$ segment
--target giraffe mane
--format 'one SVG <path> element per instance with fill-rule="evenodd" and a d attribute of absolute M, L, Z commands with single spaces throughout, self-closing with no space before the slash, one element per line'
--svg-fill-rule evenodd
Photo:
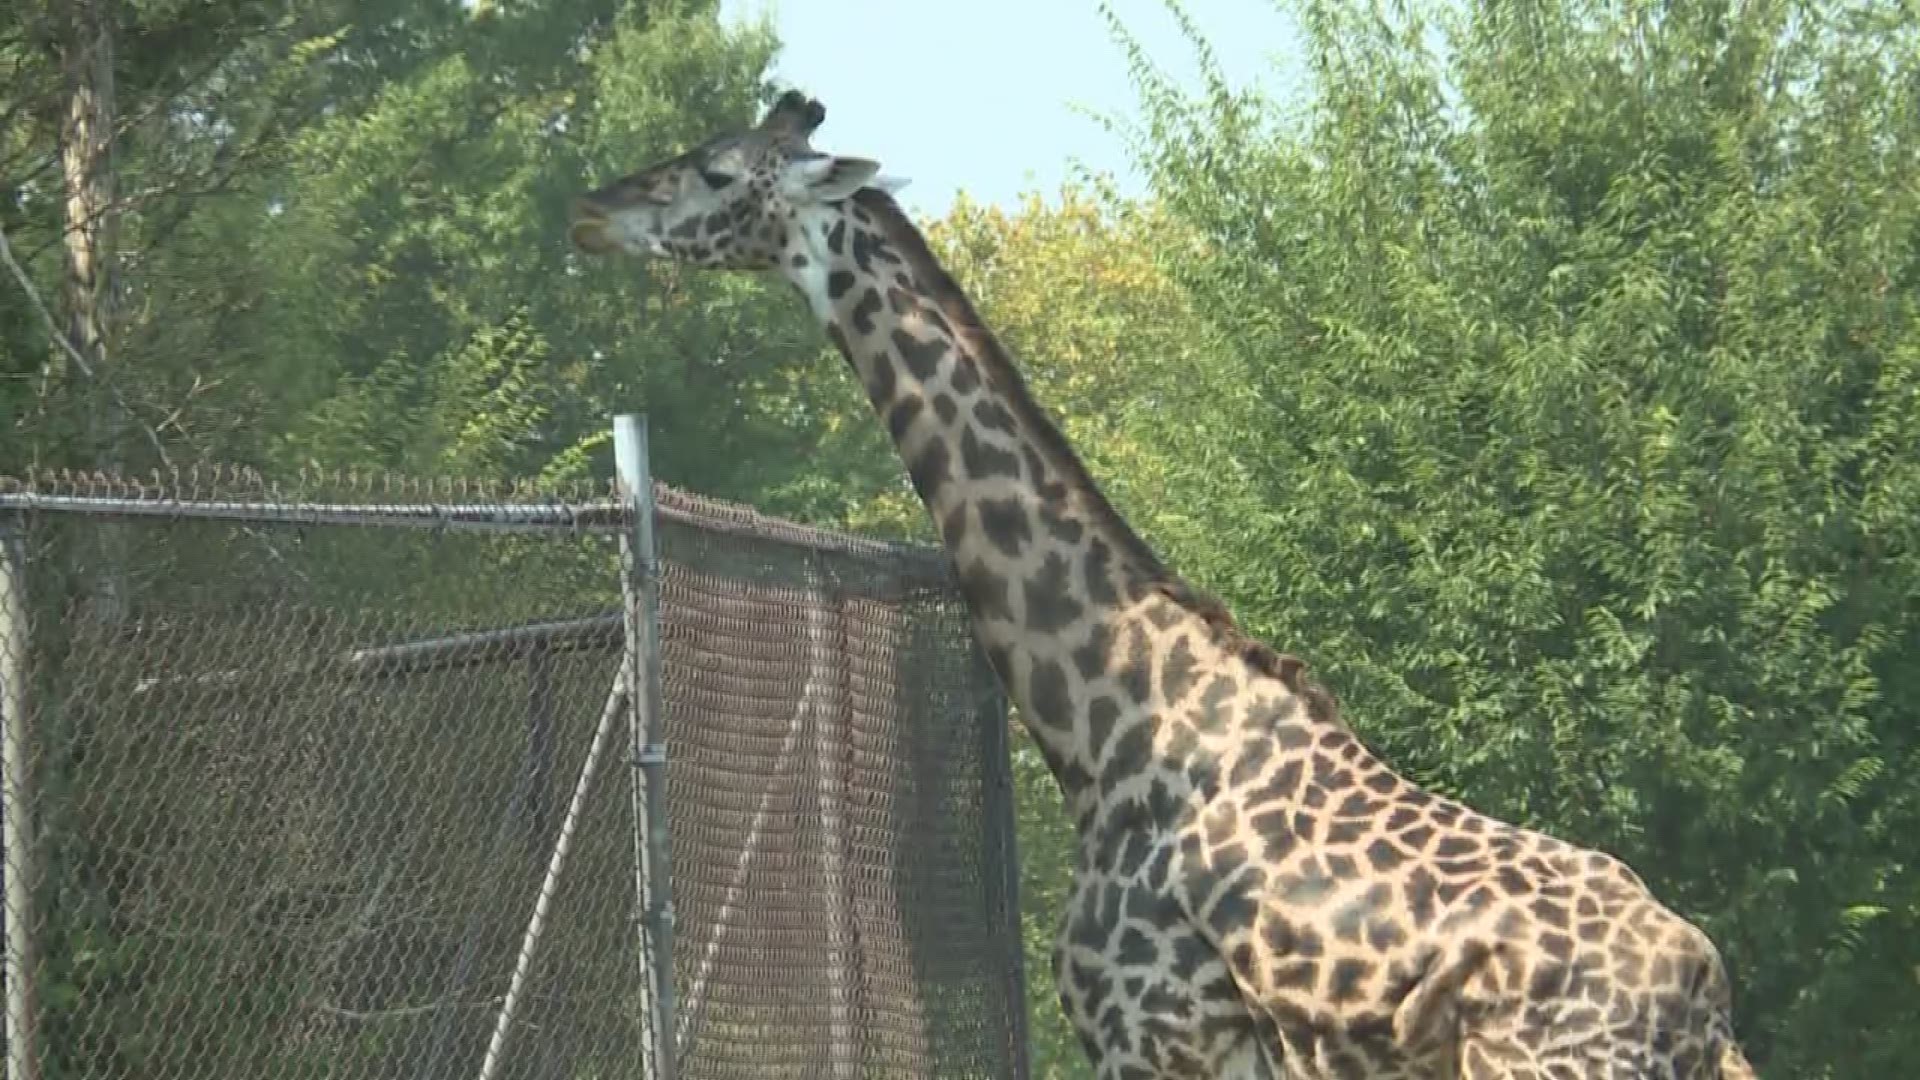
<path fill-rule="evenodd" d="M 963 335 L 972 354 L 1029 431 L 1065 472 L 1071 488 L 1108 522 L 1131 565 L 1143 575 L 1147 586 L 1199 617 L 1222 647 L 1237 654 L 1253 669 L 1279 681 L 1301 700 L 1310 717 L 1321 722 L 1338 723 L 1338 704 L 1331 692 L 1309 676 L 1305 661 L 1291 654 L 1283 653 L 1247 633 L 1215 596 L 1196 588 L 1171 569 L 1115 509 L 1056 424 L 1031 396 L 1023 377 L 999 339 L 929 247 L 925 237 L 888 192 L 875 186 L 858 190 L 850 199 L 870 213 L 888 241 L 914 269 L 923 290 L 957 334 Z"/>
<path fill-rule="evenodd" d="M 1298 656 L 1280 651 L 1248 633 L 1219 599 L 1175 576 L 1154 585 L 1161 594 L 1190 611 L 1206 624 L 1218 644 L 1239 656 L 1251 668 L 1279 681 L 1301 700 L 1310 718 L 1316 721 L 1331 724 L 1342 723 L 1337 700 L 1329 689 L 1310 676 L 1307 663 Z"/>

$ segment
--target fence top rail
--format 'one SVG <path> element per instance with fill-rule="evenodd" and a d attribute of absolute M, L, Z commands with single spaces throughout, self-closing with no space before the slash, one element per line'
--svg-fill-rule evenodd
<path fill-rule="evenodd" d="M 61 495 L 32 492 L 0 492 L 0 510 L 49 512 L 118 517 L 153 517 L 331 525 L 367 525 L 489 531 L 617 530 L 628 518 L 628 507 L 622 502 L 607 500 L 573 504 L 422 503 L 356 503 L 150 498 Z"/>
<path fill-rule="evenodd" d="M 376 485 L 354 480 L 360 499 L 286 495 L 252 475 L 223 471 L 212 484 L 181 478 L 146 483 L 112 477 L 54 474 L 28 479 L 0 475 L 0 514 L 36 512 L 84 516 L 218 520 L 273 524 L 393 527 L 473 532 L 618 534 L 631 527 L 632 505 L 615 491 L 600 497 L 567 497 L 526 489 L 477 484 L 435 484 L 402 480 Z M 657 480 L 653 483 L 656 520 L 678 526 L 890 563 L 915 583 L 938 587 L 952 583 L 951 568 L 942 550 L 932 546 L 863 536 L 774 518 L 749 507 L 675 489 Z M 381 494 L 451 497 L 384 500 L 367 497 L 377 485 Z M 245 497 L 225 496 L 220 489 L 241 488 Z"/>

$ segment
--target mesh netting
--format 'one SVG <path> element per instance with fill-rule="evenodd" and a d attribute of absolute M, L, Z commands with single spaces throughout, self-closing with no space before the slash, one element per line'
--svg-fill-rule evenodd
<path fill-rule="evenodd" d="M 664 495 L 659 537 L 667 740 L 672 752 L 673 873 L 681 926 L 676 958 L 685 1077 L 1012 1075 L 1011 1027 L 1017 1007 L 1005 818 L 981 809 L 1006 806 L 1004 726 L 992 677 L 971 647 L 970 630 L 938 563 L 917 550 L 856 543 L 799 547 L 793 533 L 744 520 L 732 532 L 682 523 L 724 519 L 710 503 Z"/>
<path fill-rule="evenodd" d="M 32 979 L 8 979 L 9 1050 L 41 1077 L 603 1077 L 656 1075 L 654 1008 L 642 914 L 635 766 L 624 683 L 622 536 L 632 521 L 618 500 L 410 487 L 276 491 L 243 476 L 192 485 L 14 483 L 0 488 L 0 528 L 13 524 L 12 575 L 0 583 L 0 709 L 7 710 L 7 955 L 29 962 Z M 1003 711 L 939 561 L 924 550 L 816 533 L 658 487 L 660 688 L 669 758 L 666 799 L 677 923 L 673 961 L 680 1076 L 1012 1076 L 1024 1073 Z"/>

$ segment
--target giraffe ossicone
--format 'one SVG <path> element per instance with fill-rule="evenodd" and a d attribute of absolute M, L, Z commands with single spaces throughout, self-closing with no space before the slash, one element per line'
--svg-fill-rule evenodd
<path fill-rule="evenodd" d="M 1102 1078 L 1261 1077 L 1273 1080 L 1746 1079 L 1754 1075 L 1733 1036 L 1728 974 L 1705 933 L 1661 904 L 1620 860 L 1491 818 L 1404 780 L 1363 746 L 1301 664 L 1243 633 L 1223 607 L 1174 574 L 1109 503 L 1052 420 L 1031 398 L 1012 359 L 879 181 L 877 162 L 815 151 L 808 140 L 826 116 L 820 102 L 789 90 L 754 128 L 727 134 L 580 196 L 571 209 L 575 245 L 718 270 L 774 270 L 801 293 L 860 382 L 948 549 L 977 634 L 1075 815 L 1079 849 L 1072 896 L 1054 948 L 1061 1003 Z"/>

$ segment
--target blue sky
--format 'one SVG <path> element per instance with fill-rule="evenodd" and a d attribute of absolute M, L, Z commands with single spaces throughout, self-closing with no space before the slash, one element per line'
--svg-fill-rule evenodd
<path fill-rule="evenodd" d="M 1087 113 L 1129 122 L 1137 107 L 1124 56 L 1111 37 L 1095 0 L 964 0 L 955 4 L 918 0 L 721 0 L 722 17 L 731 21 L 769 14 L 784 45 L 773 74 L 780 86 L 797 86 L 822 99 L 829 117 L 813 141 L 821 149 L 878 158 L 886 173 L 911 180 L 900 200 L 917 214 L 943 214 L 959 189 L 978 201 L 1010 205 L 1026 190 L 1052 195 L 1077 165 L 1114 175 L 1124 191 L 1142 189 L 1122 141 Z M 1291 18 L 1271 0 L 1187 0 L 1186 9 L 1212 46 L 1229 81 L 1281 95 L 1296 79 L 1296 36 Z M 1111 9 L 1159 67 L 1183 86 L 1199 85 L 1191 50 L 1161 0 L 1110 0 Z"/>

